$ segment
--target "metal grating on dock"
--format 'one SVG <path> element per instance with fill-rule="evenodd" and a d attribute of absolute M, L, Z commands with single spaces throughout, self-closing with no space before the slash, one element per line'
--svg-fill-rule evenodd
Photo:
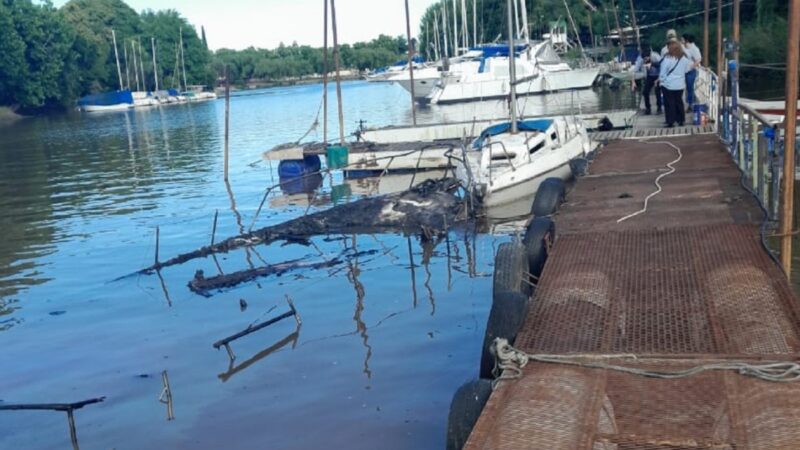
<path fill-rule="evenodd" d="M 714 135 L 668 139 L 681 148 L 684 158 L 675 165 L 677 172 L 663 179 L 663 192 L 652 200 L 646 213 L 618 224 L 617 219 L 641 208 L 644 198 L 655 189 L 653 181 L 677 155 L 672 147 L 654 142 L 618 141 L 600 150 L 587 177 L 580 179 L 556 218 L 557 238 L 515 345 L 530 354 L 575 355 L 593 362 L 591 355 L 604 355 L 604 362 L 651 370 L 678 370 L 716 361 L 800 361 L 800 307 L 783 273 L 760 245 L 759 226 L 764 217 L 756 202 L 739 184 L 739 173 Z M 473 449 L 666 450 L 686 449 L 759 450 L 800 448 L 800 383 L 772 383 L 732 372 L 706 372 L 683 378 L 668 380 L 605 370 L 555 364 L 532 363 L 525 367 L 522 379 L 502 382 L 489 400 L 465 448 Z"/>
<path fill-rule="evenodd" d="M 639 128 L 635 127 L 628 129 L 588 133 L 593 140 L 600 142 L 608 142 L 621 139 L 636 139 L 658 137 L 672 137 L 711 134 L 715 133 L 715 129 L 713 125 L 703 125 L 701 126 L 692 125 L 678 126 L 671 128 Z"/>

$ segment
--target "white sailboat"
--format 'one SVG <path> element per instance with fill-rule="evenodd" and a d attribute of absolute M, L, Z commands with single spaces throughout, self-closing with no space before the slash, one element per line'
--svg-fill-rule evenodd
<path fill-rule="evenodd" d="M 570 161 L 582 157 L 591 150 L 592 145 L 585 128 L 578 118 L 558 117 L 554 118 L 518 121 L 516 102 L 516 64 L 508 64 L 509 76 L 511 121 L 489 127 L 463 151 L 463 159 L 456 162 L 456 174 L 468 191 L 472 192 L 486 207 L 504 204 L 535 192 L 544 180 L 551 177 L 566 179 L 571 176 Z M 514 49 L 511 0 L 507 0 L 509 47 Z"/>

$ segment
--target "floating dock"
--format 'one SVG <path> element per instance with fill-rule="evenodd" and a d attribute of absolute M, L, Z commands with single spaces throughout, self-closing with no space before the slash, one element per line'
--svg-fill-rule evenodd
<path fill-rule="evenodd" d="M 672 380 L 587 366 L 596 363 L 621 365 L 639 370 L 676 371 L 713 363 L 739 363 L 750 367 L 772 361 L 793 362 L 800 360 L 800 308 L 783 271 L 762 245 L 760 230 L 765 217 L 755 197 L 742 187 L 740 172 L 717 135 L 698 132 L 685 137 L 663 136 L 649 140 L 617 140 L 599 150 L 586 177 L 580 178 L 555 217 L 556 238 L 514 346 L 529 354 L 577 358 L 583 365 L 531 362 L 523 368 L 521 378 L 501 381 L 491 395 L 466 444 L 466 449 L 663 450 L 687 449 L 756 450 L 800 448 L 800 383 L 772 382 L 731 370 L 712 370 Z M 680 149 L 681 160 L 674 164 L 676 171 L 660 180 L 664 190 L 650 200 L 646 212 L 619 223 L 619 219 L 641 209 L 645 198 L 656 189 L 654 182 L 680 154 L 671 144 Z"/>

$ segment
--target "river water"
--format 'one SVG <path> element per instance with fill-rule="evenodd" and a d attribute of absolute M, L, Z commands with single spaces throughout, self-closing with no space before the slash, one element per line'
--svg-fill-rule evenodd
<path fill-rule="evenodd" d="M 161 259 L 208 244 L 214 215 L 218 211 L 217 240 L 249 228 L 266 187 L 277 183 L 276 167 L 262 160 L 261 152 L 277 144 L 298 139 L 308 130 L 319 110 L 321 89 L 318 85 L 252 91 L 231 98 L 231 189 L 222 181 L 224 101 L 92 115 L 73 114 L 35 118 L 0 127 L 0 224 L 5 233 L 0 243 L 0 368 L 0 403 L 66 403 L 105 395 L 106 401 L 75 412 L 78 437 L 82 448 L 140 449 L 145 448 L 395 449 L 443 447 L 448 406 L 453 393 L 463 382 L 477 377 L 483 332 L 491 301 L 492 256 L 498 243 L 509 240 L 520 221 L 472 230 L 456 230 L 435 246 L 422 246 L 418 238 L 395 235 L 328 236 L 314 239 L 311 246 L 274 244 L 166 268 L 159 275 L 128 275 L 154 262 L 155 228 L 159 227 Z M 388 177 L 377 189 L 374 180 L 348 181 L 339 175 L 321 180 L 318 194 L 278 193 L 270 198 L 255 226 L 273 224 L 371 192 L 402 188 L 408 179 Z M 362 118 L 370 126 L 410 123 L 409 97 L 398 85 L 354 82 L 343 84 L 345 127 L 351 133 Z M 44 411 L 0 411 L 0 449 L 64 449 L 71 445 L 65 413 Z M 226 273 L 300 258 L 309 261 L 331 258 L 354 249 L 363 255 L 331 268 L 290 272 L 279 277 L 267 277 L 204 298 L 186 288 L 196 270 Z M 602 90 L 528 98 L 524 106 L 528 115 L 630 107 L 629 95 Z M 291 296 L 302 318 L 302 327 L 289 318 L 233 343 L 236 360 L 211 346 L 215 341 L 285 312 L 285 296 Z M 502 101 L 480 105 L 420 108 L 420 122 L 502 115 Z M 162 373 L 169 375 L 174 419 L 159 398 L 163 388 Z M 321 139 L 319 127 L 308 138 Z"/>

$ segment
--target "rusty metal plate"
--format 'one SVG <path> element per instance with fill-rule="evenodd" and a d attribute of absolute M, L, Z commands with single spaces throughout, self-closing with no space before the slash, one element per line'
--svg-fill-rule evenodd
<path fill-rule="evenodd" d="M 466 447 L 472 449 L 669 450 L 683 449 L 750 450 L 794 449 L 800 441 L 800 384 L 767 382 L 729 372 L 706 372 L 686 378 L 668 380 L 601 370 L 534 363 L 526 367 L 523 378 L 502 383 L 490 399 Z M 644 364 L 626 364 L 650 369 L 669 370 L 685 369 L 699 362 L 695 360 L 651 360 Z"/>
<path fill-rule="evenodd" d="M 722 225 L 717 226 L 559 236 L 554 246 L 521 332 L 517 339 L 517 346 L 531 352 L 544 353 L 598 352 L 651 354 L 788 354 L 800 351 L 800 335 L 798 307 L 783 274 L 761 247 L 756 228 L 742 225 Z"/>

